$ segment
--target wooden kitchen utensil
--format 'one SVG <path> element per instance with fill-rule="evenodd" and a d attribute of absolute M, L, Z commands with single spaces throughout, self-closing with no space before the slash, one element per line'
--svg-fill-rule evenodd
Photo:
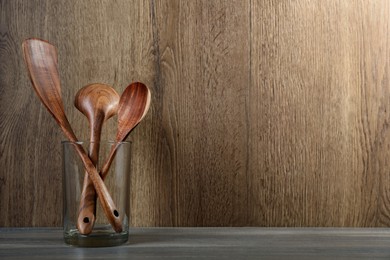
<path fill-rule="evenodd" d="M 104 122 L 113 116 L 117 114 L 120 96 L 112 87 L 104 84 L 95 83 L 85 86 L 77 92 L 75 99 L 75 107 L 87 117 L 90 125 L 90 136 L 89 157 L 96 168 L 98 162 L 100 141 L 102 127 Z M 95 222 L 96 212 L 96 206 L 95 202 L 96 198 L 96 193 L 91 180 L 87 174 L 85 174 L 82 193 L 81 194 L 79 212 L 79 216 L 77 222 L 77 226 L 80 233 L 85 235 L 91 233 Z"/>
<path fill-rule="evenodd" d="M 107 175 L 108 171 L 115 156 L 116 151 L 122 141 L 124 141 L 132 130 L 136 127 L 146 114 L 150 106 L 151 94 L 148 88 L 143 83 L 135 82 L 128 86 L 120 97 L 118 113 L 118 128 L 116 136 L 116 143 L 111 149 L 109 156 L 102 168 L 100 175 L 103 180 Z M 88 206 L 93 203 L 91 196 L 85 197 L 87 201 L 83 203 L 89 205 L 82 210 L 83 215 L 80 214 L 78 219 L 83 221 L 85 217 L 91 216 L 94 213 L 93 210 L 96 206 Z M 85 194 L 94 194 L 93 186 L 85 186 Z"/>
<path fill-rule="evenodd" d="M 108 172 L 110 166 L 115 156 L 116 151 L 120 142 L 124 141 L 130 133 L 140 122 L 144 118 L 148 111 L 150 106 L 151 98 L 151 94 L 147 86 L 140 82 L 136 82 L 130 84 L 121 95 L 119 103 L 118 116 L 118 128 L 116 136 L 116 145 L 112 147 L 108 158 L 102 168 L 100 174 L 103 180 L 106 176 Z"/>
<path fill-rule="evenodd" d="M 99 174 L 81 145 L 76 143 L 78 141 L 73 131 L 65 114 L 62 101 L 60 83 L 57 62 L 58 64 L 57 52 L 55 47 L 49 43 L 45 41 L 37 39 L 26 39 L 22 45 L 24 57 L 31 81 L 35 91 L 42 102 L 55 119 L 68 139 L 75 144 L 74 146 L 81 159 L 86 170 L 93 183 L 102 205 L 104 211 L 111 225 L 116 232 L 122 232 L 122 224 L 119 217 L 119 214 L 110 195 Z"/>

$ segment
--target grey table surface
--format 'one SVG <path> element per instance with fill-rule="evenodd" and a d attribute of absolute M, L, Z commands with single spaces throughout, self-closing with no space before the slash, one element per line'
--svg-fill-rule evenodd
<path fill-rule="evenodd" d="M 126 244 L 116 247 L 94 248 L 83 248 L 68 246 L 63 241 L 61 228 L 0 228 L 0 259 L 192 259 L 328 259 L 390 259 L 390 229 L 380 228 L 254 228 L 131 228 L 129 240 Z"/>

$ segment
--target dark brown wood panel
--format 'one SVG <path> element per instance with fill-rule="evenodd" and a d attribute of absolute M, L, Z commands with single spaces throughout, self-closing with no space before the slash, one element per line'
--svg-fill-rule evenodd
<path fill-rule="evenodd" d="M 159 83 L 163 91 L 161 112 L 163 121 L 164 139 L 166 143 L 166 159 L 170 164 L 172 175 L 165 174 L 164 179 L 171 184 L 172 193 L 173 225 L 186 226 L 202 226 L 245 225 L 247 208 L 246 182 L 247 134 L 246 101 L 249 82 L 249 3 L 245 1 L 204 1 L 184 2 L 180 1 L 156 1 L 156 36 L 158 40 L 160 58 L 159 62 Z"/>
<path fill-rule="evenodd" d="M 250 191 L 250 224 L 255 225 L 280 226 L 369 226 L 388 225 L 388 186 L 384 180 L 388 180 L 388 138 L 389 76 L 389 5 L 387 1 L 365 1 L 353 2 L 327 1 L 253 1 L 251 21 L 252 78 L 249 98 L 250 114 Z"/>
<path fill-rule="evenodd" d="M 0 178 L 0 226 L 43 226 L 58 225 L 61 220 L 61 207 L 62 203 L 61 192 L 61 174 L 60 170 L 61 160 L 59 143 L 61 136 L 56 124 L 34 93 L 23 62 L 21 44 L 23 39 L 34 35 L 38 37 L 46 37 L 46 22 L 44 18 L 47 17 L 48 1 L 1 1 L 0 13 L 0 58 L 1 62 L 0 71 L 0 123 L 1 127 L 0 134 L 0 163 L 1 167 Z"/>
<path fill-rule="evenodd" d="M 60 142 L 64 137 L 33 91 L 22 59 L 21 43 L 24 38 L 35 37 L 46 39 L 58 47 L 60 73 L 65 110 L 79 139 L 89 139 L 88 121 L 73 105 L 74 96 L 81 87 L 94 82 L 109 84 L 121 93 L 131 81 L 141 81 L 151 88 L 152 104 L 148 115 L 131 135 L 133 146 L 129 213 L 132 226 L 384 226 L 390 225 L 389 177 L 390 167 L 389 92 L 390 28 L 390 4 L 387 0 L 371 1 L 276 1 L 231 1 L 93 0 L 80 1 L 74 0 L 0 0 L 0 226 L 61 226 L 62 202 L 61 151 Z M 116 118 L 109 120 L 103 130 L 103 140 L 113 139 L 116 131 Z"/>

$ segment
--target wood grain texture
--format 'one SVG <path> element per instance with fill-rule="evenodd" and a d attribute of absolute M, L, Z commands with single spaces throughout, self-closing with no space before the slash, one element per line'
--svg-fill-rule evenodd
<path fill-rule="evenodd" d="M 153 99 L 149 113 L 131 135 L 133 153 L 129 213 L 132 226 L 348 226 L 370 227 L 390 225 L 389 176 L 390 141 L 389 114 L 390 101 L 389 62 L 390 4 L 387 0 L 337 1 L 304 0 L 270 1 L 205 1 L 119 0 L 53 1 L 43 0 L 23 1 L 0 0 L 0 226 L 60 226 L 61 220 L 56 213 L 61 211 L 61 154 L 59 141 L 63 138 L 54 122 L 31 91 L 22 59 L 20 45 L 22 40 L 33 36 L 49 40 L 58 47 L 65 111 L 79 139 L 88 139 L 88 123 L 72 105 L 76 92 L 87 83 L 100 82 L 112 85 L 120 95 L 130 82 L 141 81 L 151 88 Z M 116 131 L 116 120 L 109 120 L 101 140 L 114 139 Z"/>
<path fill-rule="evenodd" d="M 388 205 L 388 164 L 389 130 L 388 126 L 389 88 L 389 40 L 389 2 L 380 0 L 374 4 L 367 1 L 354 2 L 320 1 L 253 1 L 251 21 L 252 70 L 249 100 L 250 112 L 250 193 L 250 223 L 254 225 L 298 226 L 380 226 L 389 224 Z"/>
<path fill-rule="evenodd" d="M 30 1 L 25 3 L 14 1 L 0 1 L 0 38 L 0 57 L 1 62 L 0 77 L 1 134 L 0 179 L 0 198 L 1 217 L 0 226 L 10 226 L 37 225 L 41 226 L 58 225 L 60 221 L 54 212 L 59 210 L 58 206 L 62 203 L 60 183 L 62 178 L 58 171 L 61 160 L 60 150 L 56 147 L 61 137 L 61 133 L 50 115 L 40 103 L 32 89 L 24 65 L 21 46 L 22 40 L 33 35 L 44 36 L 45 20 L 38 18 L 46 16 L 47 3 L 42 1 Z M 46 184 L 51 182 L 52 189 Z M 51 158 L 49 164 L 47 158 Z"/>
<path fill-rule="evenodd" d="M 159 83 L 163 91 L 161 112 L 163 118 L 164 134 L 167 150 L 166 154 L 172 175 L 169 181 L 173 192 L 171 199 L 173 225 L 184 226 L 203 226 L 244 225 L 247 211 L 246 182 L 246 90 L 249 84 L 249 4 L 242 1 L 193 1 L 189 4 L 178 1 L 157 1 L 155 7 L 157 28 L 155 33 L 158 40 L 160 57 L 159 64 Z"/>

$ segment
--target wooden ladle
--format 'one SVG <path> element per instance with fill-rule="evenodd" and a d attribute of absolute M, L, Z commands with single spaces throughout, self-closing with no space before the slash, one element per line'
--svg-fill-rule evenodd
<path fill-rule="evenodd" d="M 98 162 L 99 154 L 100 140 L 103 123 L 113 116 L 117 114 L 120 96 L 112 87 L 104 84 L 95 83 L 85 86 L 78 91 L 75 98 L 75 107 L 88 118 L 90 129 L 89 157 L 96 168 Z M 95 222 L 96 210 L 95 202 L 96 198 L 96 193 L 88 174 L 85 174 L 82 193 L 81 194 L 79 212 L 79 216 L 77 222 L 77 226 L 80 233 L 86 235 L 91 233 Z"/>
<path fill-rule="evenodd" d="M 86 170 L 88 173 L 100 200 L 105 214 L 113 228 L 117 232 L 122 232 L 122 225 L 119 213 L 105 185 L 87 154 L 81 145 L 77 143 L 77 139 L 73 131 L 65 114 L 62 101 L 60 83 L 57 62 L 58 64 L 57 52 L 55 47 L 49 43 L 45 41 L 37 39 L 28 39 L 22 42 L 22 47 L 25 61 L 34 90 L 47 109 L 52 115 L 61 128 L 65 135 L 74 145 L 76 151 L 80 157 Z"/>

